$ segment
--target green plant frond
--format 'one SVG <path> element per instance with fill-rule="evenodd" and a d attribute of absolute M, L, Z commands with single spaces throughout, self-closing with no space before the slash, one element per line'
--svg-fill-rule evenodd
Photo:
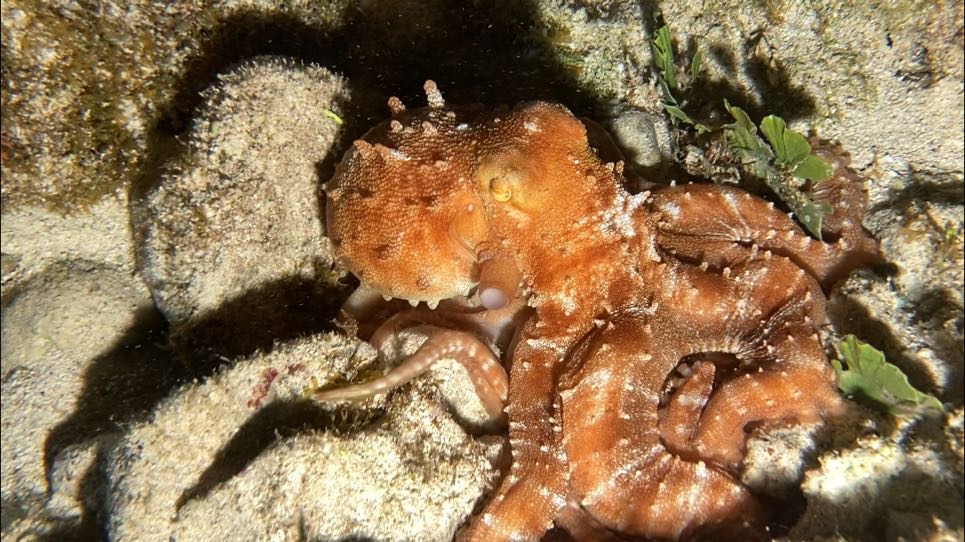
<path fill-rule="evenodd" d="M 672 119 L 686 123 L 692 125 L 695 123 L 683 110 L 678 107 L 674 105 L 667 104 L 663 104 L 665 111 L 669 114 Z"/>
<path fill-rule="evenodd" d="M 795 212 L 801 222 L 812 236 L 820 240 L 822 239 L 822 225 L 824 216 L 832 213 L 833 209 L 831 205 L 826 203 L 816 203 L 808 201 Z"/>
<path fill-rule="evenodd" d="M 344 120 L 338 115 L 335 112 L 328 109 L 322 109 L 323 115 L 328 118 L 334 122 L 338 125 L 344 125 Z"/>
<path fill-rule="evenodd" d="M 702 56 L 701 52 L 698 48 L 691 59 L 690 68 L 690 85 L 692 88 L 698 78 L 702 62 Z"/>
<path fill-rule="evenodd" d="M 724 126 L 726 136 L 731 147 L 739 154 L 742 161 L 748 164 L 750 172 L 761 180 L 792 210 L 806 230 L 816 239 L 821 240 L 823 218 L 833 211 L 830 205 L 814 203 L 788 180 L 792 175 L 821 181 L 831 175 L 831 167 L 827 162 L 810 153 L 810 146 L 803 136 L 787 128 L 783 119 L 773 115 L 766 117 L 760 124 L 761 132 L 771 144 L 769 145 L 757 135 L 757 129 L 745 111 L 738 107 L 730 105 L 725 99 L 724 105 L 736 122 Z"/>
<path fill-rule="evenodd" d="M 941 402 L 934 396 L 920 392 L 910 384 L 906 375 L 901 372 L 899 368 L 887 362 L 883 353 L 871 346 L 858 340 L 852 335 L 848 335 L 837 345 L 842 360 L 832 360 L 832 364 L 839 378 L 838 387 L 847 396 L 853 396 L 863 400 L 878 408 L 894 414 L 904 413 L 909 405 L 930 412 L 942 412 L 944 408 Z"/>
<path fill-rule="evenodd" d="M 673 51 L 669 27 L 665 24 L 658 29 L 652 42 L 655 54 L 654 57 L 655 63 L 666 85 L 671 93 L 677 92 L 677 79 L 676 68 L 673 58 Z"/>
<path fill-rule="evenodd" d="M 685 112 L 680 108 L 674 105 L 668 104 L 663 104 L 665 110 L 675 123 L 679 121 L 694 127 L 698 135 L 708 133 L 713 130 L 706 125 L 695 121 Z"/>
<path fill-rule="evenodd" d="M 738 149 L 753 154 L 749 158 L 756 159 L 763 158 L 770 159 L 770 151 L 765 148 L 756 135 L 757 130 L 754 124 L 744 110 L 736 106 L 731 106 L 726 99 L 724 105 L 727 110 L 736 121 L 725 126 L 727 136 L 732 146 Z"/>
<path fill-rule="evenodd" d="M 811 153 L 798 163 L 794 169 L 793 174 L 800 178 L 811 180 L 818 182 L 828 179 L 832 175 L 833 171 L 832 166 L 825 160 Z"/>
<path fill-rule="evenodd" d="M 776 163 L 789 171 L 797 177 L 819 182 L 830 177 L 833 171 L 831 165 L 823 159 L 811 153 L 811 148 L 806 138 L 801 134 L 788 128 L 785 122 L 781 117 L 774 115 L 769 115 L 761 121 L 761 130 L 774 150 Z"/>

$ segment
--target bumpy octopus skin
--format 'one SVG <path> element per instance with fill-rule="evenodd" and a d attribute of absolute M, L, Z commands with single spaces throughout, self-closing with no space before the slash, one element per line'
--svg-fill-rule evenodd
<path fill-rule="evenodd" d="M 748 424 L 779 420 L 818 421 L 842 408 L 817 330 L 825 318 L 823 287 L 875 257 L 876 245 L 860 227 L 863 192 L 841 161 L 822 191 L 838 206 L 828 224 L 833 243 L 811 239 L 784 213 L 758 197 L 734 188 L 694 183 L 631 194 L 620 163 L 604 163 L 588 145 L 585 125 L 562 106 L 538 101 L 490 112 L 480 106 L 447 107 L 434 83 L 426 82 L 429 107 L 409 111 L 395 98 L 389 100 L 392 118 L 372 129 L 347 152 L 327 188 L 327 227 L 344 264 L 364 285 L 345 305 L 345 319 L 362 322 L 387 309 L 381 297 L 405 299 L 417 307 L 380 321 L 359 334 L 378 343 L 408 324 L 431 324 L 439 328 L 413 357 L 376 382 L 318 393 L 319 400 L 343 399 L 384 391 L 409 380 L 441 357 L 455 358 L 466 366 L 487 409 L 508 420 L 511 463 L 487 504 L 458 535 L 465 540 L 536 540 L 555 524 L 579 538 L 640 537 L 669 540 L 760 535 L 765 516 L 761 505 L 737 477 Z"/>

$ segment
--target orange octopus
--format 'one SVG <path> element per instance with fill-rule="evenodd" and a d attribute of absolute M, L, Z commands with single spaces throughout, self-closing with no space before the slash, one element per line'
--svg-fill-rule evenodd
<path fill-rule="evenodd" d="M 860 227 L 864 195 L 847 163 L 830 154 L 836 173 L 811 194 L 816 199 L 834 200 L 836 212 L 825 222 L 825 243 L 811 238 L 772 204 L 739 189 L 707 184 L 670 185 L 632 194 L 619 162 L 605 162 L 588 143 L 586 125 L 559 104 L 535 102 L 489 111 L 479 105 L 448 107 L 433 81 L 427 81 L 428 107 L 408 111 L 396 97 L 389 100 L 392 117 L 352 144 L 327 187 L 327 227 L 341 260 L 363 285 L 346 303 L 342 318 L 357 325 L 359 335 L 378 344 L 406 325 L 429 324 L 435 330 L 416 354 L 375 382 L 318 392 L 318 400 L 332 401 L 384 392 L 415 377 L 442 357 L 464 364 L 487 411 L 508 421 L 511 462 L 485 508 L 458 534 L 464 541 L 537 540 L 556 524 L 578 539 L 600 539 L 613 535 L 672 540 L 760 535 L 765 519 L 763 507 L 737 477 L 749 423 L 783 420 L 815 422 L 843 408 L 817 330 L 825 319 L 823 287 L 874 258 L 877 245 Z M 407 310 L 382 298 L 407 300 L 414 307 Z"/>

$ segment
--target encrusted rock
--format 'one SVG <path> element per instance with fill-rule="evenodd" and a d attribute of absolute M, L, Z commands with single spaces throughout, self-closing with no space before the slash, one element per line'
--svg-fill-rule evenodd
<path fill-rule="evenodd" d="M 435 398 L 432 384 L 423 379 L 385 399 L 373 398 L 358 405 L 326 405 L 304 399 L 304 388 L 315 383 L 325 385 L 344 378 L 359 378 L 358 370 L 371 370 L 375 352 L 365 344 L 333 334 L 323 334 L 279 345 L 271 354 L 250 357 L 200 383 L 190 383 L 159 406 L 151 420 L 131 428 L 109 462 L 109 533 L 112 538 L 179 539 L 219 538 L 228 523 L 235 538 L 291 540 L 310 539 L 449 540 L 493 478 L 492 453 L 498 452 L 500 440 L 485 442 L 472 439 Z"/>
<path fill-rule="evenodd" d="M 318 163 L 327 155 L 339 129 L 332 112 L 346 96 L 344 81 L 322 68 L 270 57 L 255 58 L 221 76 L 218 84 L 209 90 L 182 153 L 166 164 L 163 177 L 143 201 L 135 203 L 134 218 L 142 224 L 142 271 L 157 304 L 171 324 L 176 337 L 205 335 L 204 346 L 221 341 L 220 353 L 243 354 L 301 330 L 310 330 L 319 323 L 325 285 L 333 282 L 327 239 L 323 235 Z"/>

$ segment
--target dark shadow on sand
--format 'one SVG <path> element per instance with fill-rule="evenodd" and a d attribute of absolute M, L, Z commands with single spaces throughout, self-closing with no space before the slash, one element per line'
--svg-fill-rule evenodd
<path fill-rule="evenodd" d="M 213 490 L 239 473 L 267 449 L 283 438 L 306 432 L 319 431 L 348 432 L 361 429 L 376 421 L 384 413 L 377 409 L 339 408 L 334 410 L 328 406 L 309 400 L 274 402 L 264 407 L 242 425 L 216 455 L 215 459 L 200 476 L 193 486 L 183 492 L 176 504 L 177 511 L 192 500 L 204 497 Z"/>

